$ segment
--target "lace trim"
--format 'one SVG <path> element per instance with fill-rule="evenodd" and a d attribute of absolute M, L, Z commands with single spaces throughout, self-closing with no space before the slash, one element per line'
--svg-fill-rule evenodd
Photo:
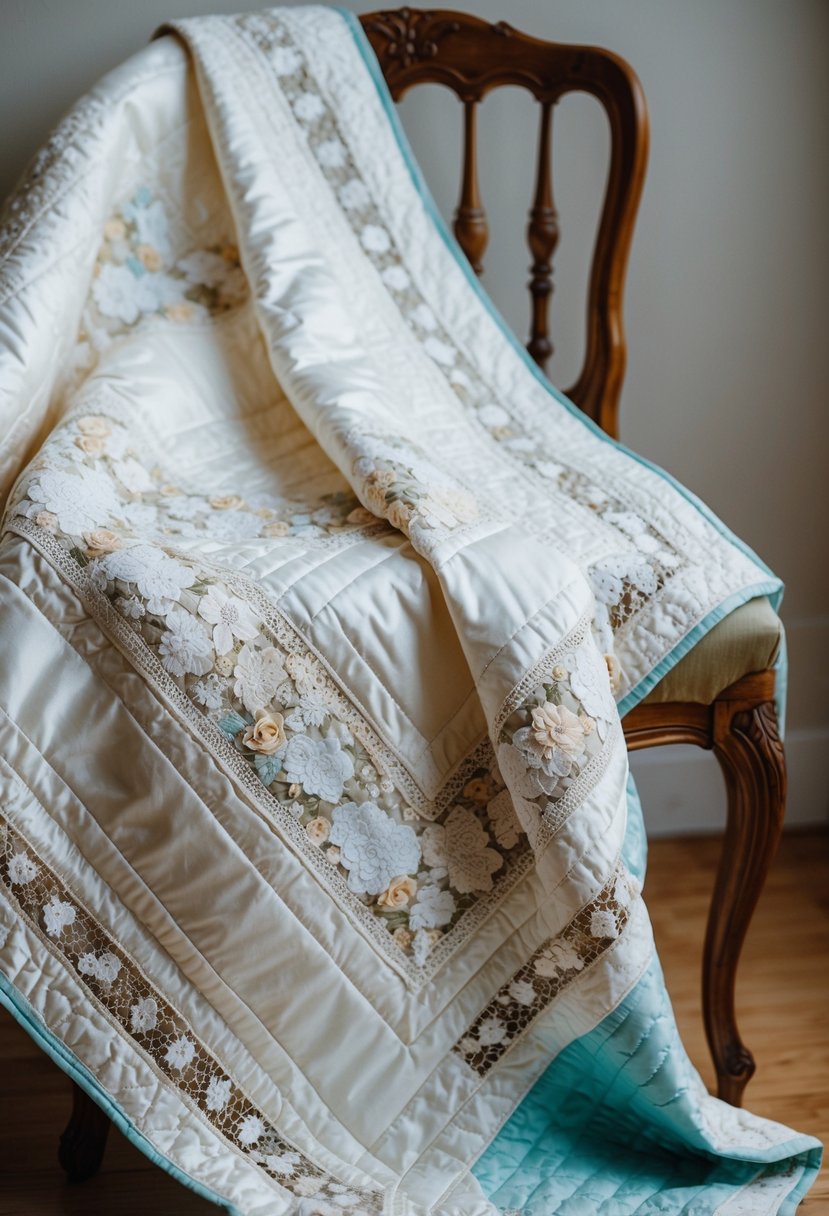
<path fill-rule="evenodd" d="M 485 1076 L 578 975 L 597 963 L 615 940 L 621 936 L 630 918 L 630 903 L 638 891 L 638 884 L 618 862 L 605 886 L 571 921 L 563 931 L 540 946 L 491 999 L 453 1049 L 479 1076 Z"/>
<path fill-rule="evenodd" d="M 134 1050 L 153 1065 L 178 1092 L 187 1105 L 237 1152 L 297 1198 L 326 1200 L 349 1212 L 377 1214 L 383 1211 L 383 1197 L 371 1186 L 358 1194 L 312 1160 L 285 1138 L 235 1081 L 226 1075 L 219 1061 L 201 1041 L 186 1018 L 153 986 L 135 962 L 57 877 L 16 827 L 0 814 L 0 874 L 14 906 L 52 952 L 61 958 L 92 998 L 112 1016 Z"/>

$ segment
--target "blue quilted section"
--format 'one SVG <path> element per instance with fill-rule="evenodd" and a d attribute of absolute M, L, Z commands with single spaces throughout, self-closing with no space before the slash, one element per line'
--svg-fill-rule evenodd
<path fill-rule="evenodd" d="M 771 1150 L 736 1153 L 725 1158 L 709 1151 L 699 1121 L 694 1069 L 681 1043 L 659 963 L 655 960 L 628 998 L 590 1033 L 567 1047 L 548 1068 L 476 1164 L 473 1171 L 487 1196 L 504 1212 L 535 1216 L 646 1216 L 669 1213 L 673 1216 L 712 1216 L 718 1205 L 758 1175 L 793 1170 L 788 1196 L 776 1210 L 782 1214 L 793 1212 L 820 1167 L 821 1149 L 817 1141 L 801 1135 Z M 631 780 L 629 784 L 629 821 L 624 853 L 628 866 L 642 879 L 645 866 L 645 836 L 638 796 Z"/>

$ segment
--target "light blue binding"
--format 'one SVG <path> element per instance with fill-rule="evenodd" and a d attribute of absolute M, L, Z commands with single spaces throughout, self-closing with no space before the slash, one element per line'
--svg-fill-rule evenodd
<path fill-rule="evenodd" d="M 97 1103 L 121 1133 L 153 1163 L 163 1169 L 177 1181 L 203 1198 L 223 1208 L 231 1216 L 243 1216 L 236 1207 L 188 1175 L 157 1149 L 134 1125 L 108 1092 L 102 1087 L 96 1078 L 58 1038 L 48 1030 L 29 1004 L 4 975 L 0 972 L 0 1005 L 4 1006 L 41 1049 L 82 1089 Z"/>
<path fill-rule="evenodd" d="M 767 573 L 769 578 L 732 595 L 710 613 L 662 659 L 655 669 L 628 692 L 618 706 L 622 717 L 636 706 L 652 689 L 716 623 L 745 602 L 766 595 L 777 612 L 783 596 L 783 584 L 749 546 L 732 532 L 700 499 L 666 471 L 611 437 L 551 383 L 532 358 L 501 315 L 491 298 L 484 289 L 439 211 L 412 150 L 373 50 L 357 16 L 341 7 L 339 12 L 349 27 L 375 86 L 414 185 L 436 230 L 457 263 L 470 286 L 522 361 L 547 392 L 596 436 L 662 478 L 689 502 L 726 539 Z M 785 715 L 785 692 L 787 676 L 785 650 L 782 646 L 775 668 L 777 674 L 776 697 L 781 733 Z"/>
<path fill-rule="evenodd" d="M 503 1212 L 521 1212 L 521 1216 L 618 1216 L 711 1213 L 767 1166 L 771 1175 L 792 1168 L 791 1187 L 775 1211 L 781 1216 L 792 1215 L 819 1172 L 823 1148 L 813 1137 L 798 1135 L 766 1152 L 734 1152 L 724 1157 L 709 1151 L 694 1119 L 693 1067 L 681 1043 L 659 963 L 656 957 L 630 994 L 593 1031 L 572 1043 L 551 1063 L 471 1169 L 487 1197 Z M 631 777 L 628 782 L 628 821 L 622 859 L 636 876 L 644 879 L 646 842 L 640 802 Z"/>

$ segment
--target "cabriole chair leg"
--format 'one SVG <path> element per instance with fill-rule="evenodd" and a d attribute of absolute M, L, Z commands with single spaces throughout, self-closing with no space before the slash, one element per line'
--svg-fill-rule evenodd
<path fill-rule="evenodd" d="M 104 1112 L 80 1087 L 73 1083 L 73 1109 L 68 1123 L 60 1138 L 58 1153 L 59 1162 L 73 1184 L 83 1182 L 94 1175 L 100 1167 L 103 1158 L 111 1121 Z"/>
<path fill-rule="evenodd" d="M 735 980 L 737 964 L 746 932 L 780 838 L 785 810 L 786 788 L 786 764 L 774 704 L 770 701 L 748 707 L 738 701 L 718 701 L 713 708 L 713 748 L 725 777 L 728 801 L 725 836 L 709 916 L 703 959 L 703 1010 L 706 1033 L 716 1068 L 719 1098 L 739 1107 L 743 1092 L 755 1069 L 754 1058 L 739 1036 L 735 1014 Z"/>

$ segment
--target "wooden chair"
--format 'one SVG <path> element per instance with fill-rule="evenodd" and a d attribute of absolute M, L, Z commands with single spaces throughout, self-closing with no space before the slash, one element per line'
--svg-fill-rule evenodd
<path fill-rule="evenodd" d="M 607 50 L 546 42 L 524 35 L 503 22 L 491 24 L 462 12 L 402 8 L 363 15 L 361 19 L 395 101 L 417 84 L 442 84 L 454 91 L 464 106 L 464 138 L 460 198 L 454 222 L 455 235 L 475 271 L 480 274 L 489 233 L 477 182 L 476 107 L 491 90 L 505 84 L 528 88 L 540 106 L 537 171 L 527 233 L 530 254 L 531 334 L 526 348 L 543 370 L 552 353 L 548 322 L 553 256 L 560 235 L 552 188 L 551 144 L 553 107 L 566 92 L 581 91 L 594 95 L 606 110 L 611 132 L 610 170 L 590 273 L 585 361 L 581 374 L 567 395 L 611 436 L 617 437 L 618 403 L 627 359 L 622 317 L 622 295 L 630 243 L 646 167 L 648 136 L 647 108 L 638 79 L 627 63 Z M 728 803 L 725 837 L 710 910 L 703 959 L 703 1013 L 721 1098 L 737 1106 L 756 1065 L 737 1030 L 734 999 L 736 968 L 744 937 L 778 842 L 784 816 L 786 783 L 785 760 L 774 704 L 775 676 L 772 664 L 780 626 L 771 610 L 733 613 L 744 622 L 735 652 L 734 626 L 718 625 L 696 649 L 707 655 L 692 674 L 686 657 L 646 700 L 623 719 L 629 750 L 685 742 L 713 750 L 725 775 Z M 59 1160 L 71 1179 L 81 1181 L 95 1173 L 103 1157 L 109 1120 L 76 1085 L 72 1115 L 61 1140 Z M 731 647 L 727 663 L 722 654 L 725 644 Z"/>

